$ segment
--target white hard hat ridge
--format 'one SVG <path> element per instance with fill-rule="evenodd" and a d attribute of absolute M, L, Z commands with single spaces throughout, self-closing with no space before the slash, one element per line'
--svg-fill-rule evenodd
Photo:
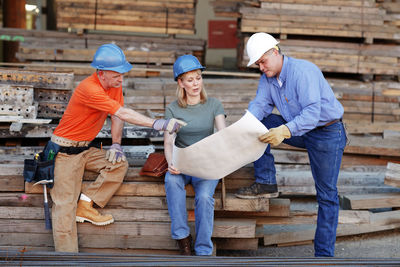
<path fill-rule="evenodd" d="M 272 48 L 273 48 L 279 43 L 274 37 L 269 34 L 263 32 L 259 32 L 254 34 L 248 39 L 246 47 L 247 54 L 249 57 L 249 61 L 247 65 L 247 67 L 248 67 L 253 64 L 262 57 L 263 54 Z"/>

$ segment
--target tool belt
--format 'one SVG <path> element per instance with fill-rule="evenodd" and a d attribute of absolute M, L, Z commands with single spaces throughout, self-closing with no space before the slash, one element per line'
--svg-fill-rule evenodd
<path fill-rule="evenodd" d="M 99 145 L 94 142 L 90 141 L 75 141 L 65 138 L 54 135 L 52 135 L 51 140 L 53 142 L 60 146 L 59 152 L 68 154 L 69 155 L 74 155 L 79 154 L 86 150 L 87 150 L 91 147 L 99 147 Z"/>
<path fill-rule="evenodd" d="M 34 159 L 24 159 L 24 180 L 27 182 L 36 182 L 45 180 L 45 182 L 48 188 L 52 188 L 54 181 L 54 176 L 55 160 L 57 153 L 62 152 L 70 155 L 77 154 L 81 153 L 91 147 L 100 147 L 96 142 L 82 141 L 75 141 L 53 135 L 50 140 L 46 145 L 43 151 L 35 154 Z"/>
<path fill-rule="evenodd" d="M 54 175 L 55 159 L 60 147 L 58 145 L 51 142 L 48 142 L 45 147 L 43 151 L 35 154 L 34 159 L 24 159 L 24 170 L 23 172 L 25 182 L 36 182 L 44 180 L 47 187 L 52 189 L 54 182 Z"/>
<path fill-rule="evenodd" d="M 51 141 L 57 144 L 62 147 L 88 147 L 91 142 L 92 141 L 76 141 L 54 135 L 51 136 Z"/>
<path fill-rule="evenodd" d="M 59 152 L 68 154 L 69 155 L 74 155 L 82 153 L 84 151 L 89 149 L 91 147 L 87 146 L 85 147 L 60 147 L 60 148 Z"/>

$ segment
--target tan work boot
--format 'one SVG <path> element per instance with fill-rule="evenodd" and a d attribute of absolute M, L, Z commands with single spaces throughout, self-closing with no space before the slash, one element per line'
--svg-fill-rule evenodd
<path fill-rule="evenodd" d="M 104 215 L 100 214 L 96 209 L 92 207 L 93 205 L 93 201 L 88 202 L 88 201 L 83 200 L 79 200 L 78 203 L 76 213 L 76 222 L 82 222 L 87 221 L 95 225 L 101 226 L 110 224 L 114 222 L 112 215 L 108 214 Z"/>

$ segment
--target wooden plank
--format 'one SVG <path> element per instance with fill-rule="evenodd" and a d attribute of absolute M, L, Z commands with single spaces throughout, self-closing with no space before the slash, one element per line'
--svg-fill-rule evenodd
<path fill-rule="evenodd" d="M 232 218 L 244 216 L 250 218 L 254 218 L 258 220 L 263 217 L 288 217 L 290 213 L 290 199 L 278 198 L 271 198 L 273 199 L 269 199 L 270 204 L 269 205 L 269 211 L 265 212 L 260 211 L 256 212 L 250 211 L 242 211 L 238 212 L 236 211 L 216 210 L 215 212 L 215 216 L 218 217 L 228 217 Z"/>
<path fill-rule="evenodd" d="M 309 224 L 316 224 L 317 220 L 317 212 L 308 212 L 308 214 L 304 214 L 304 212 L 292 211 L 289 216 L 283 217 L 273 217 L 269 216 L 261 217 L 256 217 L 257 221 L 257 225 L 263 225 L 267 224 L 272 225 L 286 225 Z M 366 223 L 370 223 L 370 212 L 363 210 L 339 210 L 339 224 L 351 223 L 355 224 Z"/>
<path fill-rule="evenodd" d="M 368 209 L 385 208 L 400 207 L 400 193 L 394 193 L 392 194 L 388 193 L 382 194 L 373 194 L 351 195 L 344 195 L 340 196 L 341 203 L 341 207 L 345 209 L 351 209 L 355 210 L 360 209 Z"/>
<path fill-rule="evenodd" d="M 101 227 L 88 223 L 77 223 L 79 236 L 95 236 L 100 235 L 107 240 L 115 236 L 138 237 L 166 237 L 170 238 L 170 222 L 115 222 L 112 224 Z M 214 224 L 213 235 L 211 236 L 218 238 L 255 238 L 255 220 L 249 219 L 215 219 Z M 41 234 L 49 233 L 49 230 L 46 230 L 42 220 L 22 220 L 17 223 L 13 220 L 5 219 L 0 219 L 1 228 L 0 233 L 18 233 Z M 190 223 L 191 227 L 194 227 L 193 223 Z M 140 248 L 147 248 L 145 247 L 137 247 Z"/>
<path fill-rule="evenodd" d="M 161 249 L 130 249 L 108 248 L 80 248 L 79 251 L 82 252 L 101 254 L 115 254 L 122 255 L 120 254 L 133 255 L 180 255 L 180 251 L 175 247 L 171 247 L 173 248 Z"/>
<path fill-rule="evenodd" d="M 258 238 L 231 238 L 227 239 L 221 238 L 213 238 L 216 244 L 216 249 L 219 250 L 223 249 L 224 250 L 257 250 L 258 248 L 258 242 L 259 242 Z"/>
<path fill-rule="evenodd" d="M 276 244 L 296 242 L 300 242 L 304 241 L 313 240 L 315 234 L 316 224 L 301 224 L 299 225 L 286 225 L 281 227 L 278 225 L 270 226 L 272 225 L 264 225 L 263 229 L 264 235 L 264 246 Z"/>
<path fill-rule="evenodd" d="M 9 176 L 3 177 L 5 176 L 0 176 L 0 192 L 23 192 L 24 190 L 24 181 L 18 177 L 13 176 Z"/>
<path fill-rule="evenodd" d="M 386 130 L 400 131 L 400 124 L 397 122 L 393 123 L 389 122 L 385 122 L 363 123 L 362 124 L 358 122 L 346 122 L 346 125 L 349 132 L 350 133 L 354 134 L 359 133 L 382 133 Z"/>
<path fill-rule="evenodd" d="M 0 206 L 24 207 L 43 207 L 43 194 L 27 194 L 20 192 L 16 192 L 10 193 L 6 192 L 0 194 Z M 48 202 L 51 202 L 50 198 Z"/>
<path fill-rule="evenodd" d="M 0 69 L 0 78 L 2 84 L 23 85 L 30 85 L 36 88 L 41 88 L 58 89 L 69 90 L 73 89 L 73 85 L 74 75 L 71 73 L 47 72 L 39 72 L 19 70 Z"/>
<path fill-rule="evenodd" d="M 387 165 L 387 169 L 385 175 L 384 183 L 387 185 L 388 185 L 400 188 L 400 164 L 399 164 L 392 162 L 388 162 Z"/>
<path fill-rule="evenodd" d="M 219 205 L 221 210 L 230 211 L 241 211 L 264 212 L 268 212 L 269 210 L 269 203 L 270 199 L 266 198 L 254 199 L 240 199 L 236 197 L 232 194 L 227 194 L 226 198 L 225 199 L 225 205 L 222 205 L 222 201 L 220 197 L 215 200 L 217 202 L 215 206 Z"/>
<path fill-rule="evenodd" d="M 255 238 L 255 231 L 256 221 L 253 219 L 243 219 L 239 218 L 233 219 L 221 219 L 219 218 L 214 220 L 214 226 L 213 237 L 218 238 L 228 237 L 235 238 Z"/>
<path fill-rule="evenodd" d="M 165 197 L 165 191 L 164 184 L 160 183 L 144 182 L 124 182 L 115 194 L 114 196 L 130 196 L 153 197 Z M 240 211 L 251 211 L 255 212 L 259 211 L 263 212 L 268 211 L 269 207 L 269 199 L 262 198 L 260 199 L 254 199 L 242 200 L 237 198 L 232 195 L 227 196 L 225 210 Z M 43 192 L 43 187 L 39 186 L 33 187 L 33 183 L 25 183 L 25 192 L 29 194 L 37 194 Z M 187 198 L 187 204 L 189 208 L 194 207 L 194 191 L 192 186 L 189 184 L 186 188 L 186 193 L 189 198 Z M 222 204 L 219 195 L 215 197 L 215 210 L 223 210 Z M 88 182 L 84 182 L 82 186 L 85 187 L 88 185 Z"/>
<path fill-rule="evenodd" d="M 114 208 L 106 208 L 99 210 L 105 214 L 112 214 L 116 222 L 170 222 L 170 218 L 168 212 L 168 210 L 164 209 L 157 210 L 155 209 L 138 209 L 122 208 L 118 209 Z M 0 218 L 17 219 L 44 220 L 44 211 L 43 207 L 30 207 L 0 206 Z"/>
<path fill-rule="evenodd" d="M 337 236 L 347 236 L 368 233 L 383 231 L 391 229 L 395 229 L 400 226 L 399 219 L 399 211 L 394 211 L 390 212 L 384 212 L 371 214 L 371 223 L 355 224 L 352 223 L 348 224 L 339 224 L 337 230 Z M 299 224 L 301 225 L 273 226 L 270 225 L 264 229 L 268 234 L 264 235 L 264 245 L 269 245 L 285 243 L 309 241 L 314 239 L 316 225 L 306 224 Z"/>

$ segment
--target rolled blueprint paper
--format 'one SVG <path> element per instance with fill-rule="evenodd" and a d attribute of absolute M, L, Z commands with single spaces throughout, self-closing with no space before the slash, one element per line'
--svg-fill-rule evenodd
<path fill-rule="evenodd" d="M 246 110 L 245 115 L 235 123 L 201 140 L 190 146 L 183 148 L 173 147 L 173 156 L 172 163 L 174 167 L 184 174 L 201 178 L 214 180 L 222 178 L 251 162 L 255 161 L 262 156 L 268 144 L 258 140 L 259 136 L 269 131 L 256 117 Z"/>

